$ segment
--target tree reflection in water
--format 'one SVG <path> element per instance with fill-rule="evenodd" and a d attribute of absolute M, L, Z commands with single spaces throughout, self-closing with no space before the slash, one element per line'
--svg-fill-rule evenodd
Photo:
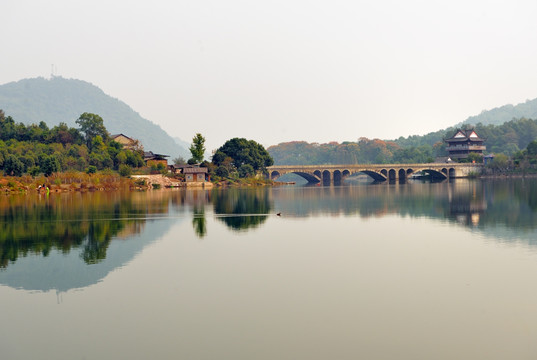
<path fill-rule="evenodd" d="M 207 232 L 207 227 L 205 215 L 205 211 L 203 206 L 194 206 L 192 224 L 196 235 L 200 238 L 202 238 L 206 236 Z"/>
<path fill-rule="evenodd" d="M 498 237 L 536 241 L 532 236 L 537 227 L 537 179 L 511 179 L 502 181 L 494 180 L 458 181 L 437 184 L 373 185 L 314 187 L 227 189 L 172 191 L 165 190 L 142 193 L 128 193 L 54 194 L 48 197 L 33 194 L 4 196 L 0 198 L 0 269 L 5 268 L 20 257 L 37 254 L 47 257 L 53 250 L 65 254 L 78 248 L 82 260 L 87 264 L 99 263 L 104 259 L 112 239 L 131 236 L 144 230 L 145 222 L 155 214 L 165 214 L 175 211 L 179 213 L 192 212 L 192 224 L 195 236 L 203 239 L 209 232 L 205 206 L 211 205 L 215 219 L 236 232 L 257 228 L 267 221 L 268 215 L 275 209 L 289 217 L 353 215 L 365 218 L 396 214 L 402 216 L 438 218 L 456 222 L 463 226 L 468 226 Z M 505 228 L 505 235 L 498 235 L 499 226 Z"/>
<path fill-rule="evenodd" d="M 218 215 L 217 219 L 223 222 L 229 227 L 234 230 L 244 230 L 257 227 L 266 221 L 267 217 L 265 214 L 269 214 L 272 208 L 270 197 L 270 188 L 256 188 L 254 189 L 235 189 L 217 190 L 213 192 L 212 200 L 214 208 L 214 213 Z"/>
<path fill-rule="evenodd" d="M 106 258 L 106 252 L 113 237 L 130 235 L 141 231 L 147 212 L 157 209 L 154 205 L 150 207 L 138 198 L 129 194 L 107 193 L 79 194 L 59 194 L 48 197 L 39 197 L 31 195 L 9 196 L 0 199 L 0 268 L 5 268 L 11 262 L 15 262 L 20 255 L 24 257 L 30 254 L 40 254 L 46 257 L 53 250 L 57 250 L 65 254 L 74 249 L 81 249 L 81 258 L 88 264 L 95 264 Z"/>

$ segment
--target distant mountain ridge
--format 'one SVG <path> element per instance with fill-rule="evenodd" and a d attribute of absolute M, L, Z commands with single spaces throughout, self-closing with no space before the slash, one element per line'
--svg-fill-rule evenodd
<path fill-rule="evenodd" d="M 51 127 L 63 122 L 72 127 L 79 128 L 75 122 L 82 113 L 87 112 L 97 114 L 102 117 L 107 130 L 112 134 L 122 133 L 132 138 L 140 140 L 146 151 L 163 154 L 170 155 L 170 160 L 177 156 L 188 157 L 189 153 L 182 145 L 176 141 L 159 126 L 142 117 L 125 103 L 104 93 L 101 89 L 91 83 L 80 80 L 56 77 L 50 79 L 40 78 L 25 79 L 15 82 L 0 85 L 0 109 L 4 110 L 6 116 L 10 116 L 17 122 L 28 124 L 44 122 Z"/>
<path fill-rule="evenodd" d="M 471 124 L 475 125 L 479 123 L 486 125 L 500 125 L 511 120 L 523 118 L 537 120 L 537 99 L 533 99 L 516 105 L 509 104 L 489 110 L 485 110 L 477 115 L 468 117 L 462 124 Z"/>

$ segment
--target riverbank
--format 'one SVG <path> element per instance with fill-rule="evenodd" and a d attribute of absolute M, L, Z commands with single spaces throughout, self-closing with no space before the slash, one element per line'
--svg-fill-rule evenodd
<path fill-rule="evenodd" d="M 215 187 L 253 187 L 281 185 L 268 179 L 258 178 L 236 179 L 225 179 L 212 182 L 197 182 L 187 183 L 178 179 L 159 174 L 149 175 L 133 175 L 130 177 L 121 177 L 115 173 L 105 173 L 89 174 L 78 172 L 67 172 L 65 173 L 57 173 L 47 177 L 43 176 L 33 177 L 28 175 L 19 177 L 4 176 L 0 178 L 0 193 L 10 194 L 11 193 L 23 193 L 31 191 L 52 192 L 52 193 L 71 192 L 112 191 L 124 190 L 125 191 L 147 190 L 165 188 L 209 189 Z"/>
<path fill-rule="evenodd" d="M 116 174 L 94 174 L 76 173 L 60 173 L 54 174 L 48 177 L 43 176 L 33 177 L 28 175 L 20 177 L 0 177 L 0 193 L 22 193 L 30 191 L 53 192 L 74 192 L 103 191 L 132 190 L 144 186 L 138 183 L 133 179 L 122 177 Z"/>

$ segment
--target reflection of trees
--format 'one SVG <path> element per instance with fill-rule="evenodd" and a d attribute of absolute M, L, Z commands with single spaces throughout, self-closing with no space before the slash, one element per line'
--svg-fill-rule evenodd
<path fill-rule="evenodd" d="M 510 228 L 537 229 L 537 179 L 511 179 L 507 180 L 457 180 L 451 183 L 391 185 L 385 184 L 374 185 L 330 187 L 305 187 L 290 191 L 273 191 L 274 204 L 279 211 L 305 217 L 315 214 L 343 214 L 348 215 L 357 214 L 362 217 L 379 216 L 390 213 L 415 217 L 447 218 L 469 226 L 492 227 L 500 224 Z"/>
<path fill-rule="evenodd" d="M 221 221 L 234 230 L 241 230 L 256 227 L 265 222 L 268 216 L 260 214 L 268 214 L 271 210 L 272 206 L 269 197 L 269 189 L 265 188 L 258 188 L 254 189 L 237 189 L 215 190 L 212 195 L 212 199 L 214 206 L 214 213 L 222 216 L 216 217 Z"/>
<path fill-rule="evenodd" d="M 119 235 L 125 231 L 132 232 L 141 230 L 137 224 L 146 220 L 138 219 L 147 213 L 147 205 L 137 201 L 133 197 L 107 193 L 96 193 L 94 194 L 60 194 L 44 198 L 40 198 L 32 196 L 13 196 L 2 198 L 0 202 L 0 267 L 6 267 L 10 261 L 15 262 L 19 256 L 26 256 L 30 254 L 41 254 L 46 257 L 53 249 L 66 253 L 77 247 L 82 250 L 81 257 L 88 264 L 96 263 L 106 258 L 106 252 L 112 238 Z"/>
<path fill-rule="evenodd" d="M 194 207 L 193 214 L 193 218 L 192 222 L 194 229 L 195 232 L 198 237 L 202 238 L 206 235 L 207 231 L 206 226 L 206 220 L 205 216 L 204 207 Z"/>

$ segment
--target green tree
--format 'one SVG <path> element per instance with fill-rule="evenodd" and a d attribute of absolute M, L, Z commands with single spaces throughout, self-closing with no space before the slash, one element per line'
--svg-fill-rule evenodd
<path fill-rule="evenodd" d="M 80 131 L 85 134 L 85 140 L 88 148 L 92 149 L 94 137 L 101 136 L 102 140 L 106 142 L 109 138 L 109 134 L 104 125 L 103 120 L 100 116 L 95 114 L 89 113 L 84 113 L 75 121 L 80 127 Z"/>
<path fill-rule="evenodd" d="M 509 158 L 504 154 L 496 154 L 494 157 L 493 161 L 487 166 L 495 170 L 502 170 L 507 168 L 509 162 Z"/>
<path fill-rule="evenodd" d="M 127 177 L 129 177 L 132 173 L 132 168 L 128 165 L 124 164 L 120 164 L 122 165 L 119 165 L 119 172 L 120 176 Z"/>
<path fill-rule="evenodd" d="M 483 161 L 483 156 L 482 154 L 474 153 L 470 153 L 466 159 L 466 162 L 472 163 L 473 162 L 478 163 L 482 163 Z"/>
<path fill-rule="evenodd" d="M 212 159 L 214 164 L 218 166 L 225 164 L 227 157 L 231 158 L 233 166 L 238 170 L 243 164 L 248 164 L 253 168 L 254 172 L 260 171 L 264 171 L 267 166 L 270 166 L 274 163 L 272 158 L 265 148 L 260 144 L 252 140 L 248 140 L 243 138 L 234 138 L 229 140 L 221 147 L 217 150 Z"/>
<path fill-rule="evenodd" d="M 204 142 L 205 144 L 205 138 L 199 133 L 197 133 L 194 137 L 192 143 L 192 144 L 189 149 L 191 153 L 192 157 L 192 158 L 195 162 L 196 163 L 200 163 L 202 162 L 204 157 L 205 149 Z"/>
<path fill-rule="evenodd" d="M 24 171 L 24 165 L 16 156 L 12 155 L 8 155 L 4 162 L 4 171 L 5 175 L 12 176 L 21 176 Z"/>
<path fill-rule="evenodd" d="M 239 177 L 243 178 L 252 176 L 256 173 L 255 172 L 253 168 L 252 165 L 248 164 L 243 164 L 238 168 Z"/>
<path fill-rule="evenodd" d="M 40 162 L 40 169 L 43 174 L 48 177 L 52 174 L 52 173 L 61 171 L 61 167 L 58 160 L 55 156 L 47 156 L 45 155 Z"/>
<path fill-rule="evenodd" d="M 536 156 L 537 154 L 537 140 L 532 140 L 527 146 L 526 151 L 527 149 L 527 154 L 532 156 Z"/>

